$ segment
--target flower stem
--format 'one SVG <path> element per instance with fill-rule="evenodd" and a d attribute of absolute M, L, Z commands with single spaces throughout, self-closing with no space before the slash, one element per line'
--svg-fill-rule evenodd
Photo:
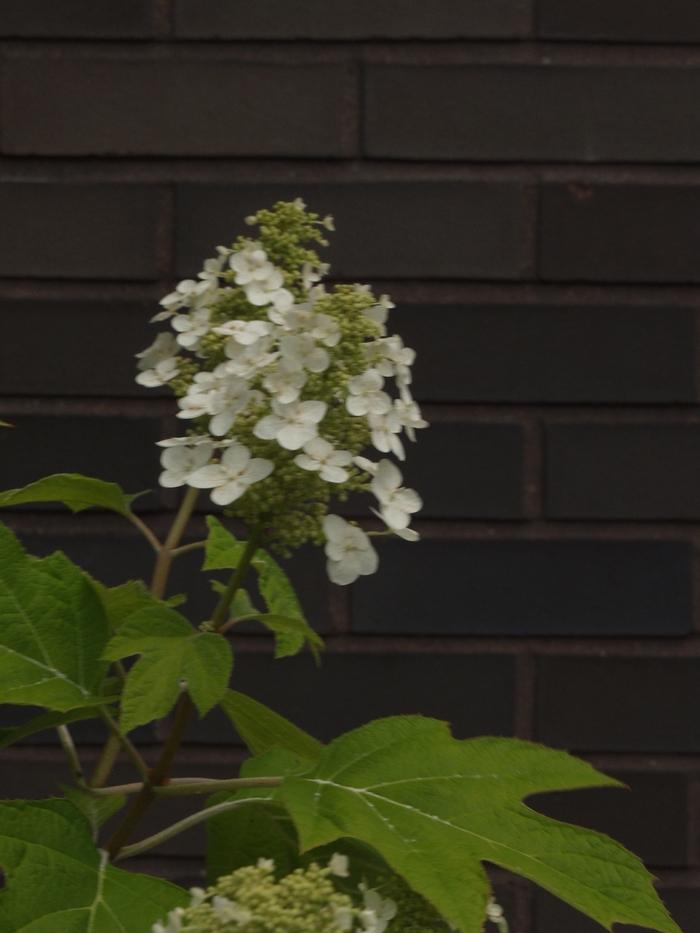
<path fill-rule="evenodd" d="M 123 847 L 118 855 L 113 856 L 113 860 L 118 860 L 138 855 L 155 847 L 184 831 L 208 819 L 239 808 L 252 803 L 270 803 L 269 798 L 245 798 L 224 802 L 197 812 L 153 835 L 131 845 Z"/>
<path fill-rule="evenodd" d="M 162 599 L 165 593 L 169 574 L 173 558 L 173 551 L 177 548 L 186 528 L 195 506 L 199 491 L 193 487 L 188 487 L 163 546 L 158 552 L 151 585 L 151 592 L 157 598 Z"/>

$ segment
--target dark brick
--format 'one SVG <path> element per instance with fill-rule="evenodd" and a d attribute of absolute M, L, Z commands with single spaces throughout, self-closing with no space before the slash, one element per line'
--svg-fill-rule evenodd
<path fill-rule="evenodd" d="M 345 39 L 384 38 L 416 38 L 431 39 L 471 37 L 508 37 L 525 35 L 529 29 L 530 0 L 436 0 L 428 6 L 420 3 L 408 4 L 399 0 L 355 0 L 350 4 L 337 0 L 264 0 L 255 4 L 233 5 L 225 0 L 176 0 L 176 35 L 189 38 Z"/>
<path fill-rule="evenodd" d="M 529 799 L 528 805 L 549 816 L 565 822 L 579 824 L 609 835 L 639 856 L 648 865 L 658 868 L 685 867 L 688 861 L 688 789 L 685 775 L 677 773 L 616 772 L 610 775 L 625 783 L 630 790 L 615 788 L 600 788 L 539 796 Z"/>
<path fill-rule="evenodd" d="M 431 424 L 429 430 L 418 432 L 416 444 L 407 445 L 407 460 L 401 467 L 406 485 L 419 491 L 425 504 L 419 516 L 442 518 L 517 518 L 522 516 L 522 431 L 514 425 L 439 423 Z"/>
<path fill-rule="evenodd" d="M 567 540 L 563 541 L 475 540 L 467 541 L 426 541 L 413 545 L 390 542 L 380 546 L 380 574 L 362 578 L 352 587 L 353 630 L 366 633 L 381 633 L 519 635 L 679 635 L 691 631 L 690 547 L 676 542 Z"/>
<path fill-rule="evenodd" d="M 582 751 L 695 752 L 700 751 L 700 730 L 696 713 L 700 699 L 700 663 L 697 659 L 557 657 L 548 657 L 539 661 L 538 716 L 538 737 L 545 743 Z"/>
<path fill-rule="evenodd" d="M 596 39 L 620 41 L 679 42 L 685 43 L 700 41 L 700 10 L 695 0 L 645 0 L 641 3 L 637 0 L 587 0 L 586 4 L 574 0 L 540 0 L 538 11 L 538 34 L 547 38 Z"/>
<path fill-rule="evenodd" d="M 583 307 L 522 305 L 406 306 L 394 311 L 390 323 L 418 353 L 414 371 L 414 392 L 420 400 L 442 401 L 585 402 L 693 402 L 695 398 L 693 344 L 694 332 L 693 313 L 690 308 L 664 307 Z"/>
<path fill-rule="evenodd" d="M 135 382 L 136 371 L 134 354 L 152 343 L 158 330 L 148 323 L 156 308 L 156 301 L 151 304 L 108 300 L 96 301 L 13 300 L 3 299 L 0 303 L 0 312 L 6 336 L 0 343 L 0 395 L 67 396 L 87 396 L 118 397 L 128 395 L 153 397 L 154 393 L 167 394 L 167 390 L 144 389 Z"/>
<path fill-rule="evenodd" d="M 540 889 L 538 890 L 535 906 L 536 933 L 599 933 L 601 926 Z M 673 917 L 685 932 L 697 929 L 700 921 L 700 892 L 692 889 L 662 889 L 659 893 Z M 617 924 L 615 928 L 617 933 L 648 933 L 648 928 Z"/>
<path fill-rule="evenodd" d="M 54 473 L 75 472 L 117 483 L 129 492 L 137 492 L 153 486 L 159 470 L 158 448 L 154 445 L 161 436 L 158 420 L 101 416 L 13 416 L 14 429 L 3 438 L 2 488 L 15 488 Z M 64 508 L 46 504 L 43 508 Z"/>
<path fill-rule="evenodd" d="M 370 65 L 367 83 L 366 137 L 368 155 L 384 158 L 503 161 L 695 161 L 700 153 L 700 121 L 695 103 L 700 92 L 700 71 L 685 68 L 542 66 L 474 66 Z"/>
<path fill-rule="evenodd" d="M 546 511 L 549 516 L 557 518 L 693 519 L 700 517 L 700 489 L 697 484 L 700 471 L 700 427 L 693 425 L 660 423 L 603 425 L 557 424 L 548 426 L 546 438 Z"/>
<path fill-rule="evenodd" d="M 233 681 L 234 687 L 259 699 L 323 740 L 328 740 L 377 717 L 417 713 L 450 721 L 458 738 L 479 734 L 511 734 L 513 729 L 513 662 L 509 659 L 493 656 L 472 656 L 427 653 L 415 654 L 324 654 L 321 666 L 317 669 L 310 658 L 275 661 L 267 655 L 244 655 L 239 651 Z M 190 742 L 231 742 L 232 727 L 222 714 L 215 712 L 191 730 Z"/>
<path fill-rule="evenodd" d="M 149 279 L 157 277 L 156 239 L 162 193 L 158 188 L 141 185 L 122 185 L 16 182 L 0 184 L 0 209 L 4 218 L 0 233 L 0 275 L 46 278 Z"/>
<path fill-rule="evenodd" d="M 540 274 L 543 279 L 558 281 L 645 282 L 700 282 L 700 266 L 697 261 L 697 244 L 700 238 L 700 188 L 680 185 L 658 185 L 570 184 L 545 186 L 541 199 Z"/>
<path fill-rule="evenodd" d="M 330 255 L 334 275 L 344 277 L 518 279 L 526 266 L 525 218 L 522 188 L 514 184 L 449 182 L 392 182 L 319 185 L 302 184 L 209 186 L 205 185 L 183 185 L 179 190 L 177 270 L 182 275 L 191 275 L 212 252 L 212 244 L 231 242 L 243 229 L 243 217 L 279 200 L 302 196 L 314 212 L 334 214 L 338 233 L 333 236 Z"/>
<path fill-rule="evenodd" d="M 230 55 L 215 55 L 209 60 L 168 59 L 139 56 L 124 58 L 65 55 L 61 58 L 33 55 L 8 59 L 4 95 L 4 149 L 11 154 L 77 155 L 98 154 L 138 155 L 337 156 L 350 154 L 343 134 L 355 82 L 348 66 L 337 64 L 284 64 L 232 61 Z"/>
<path fill-rule="evenodd" d="M 117 5 L 111 0 L 70 0 L 70 8 L 53 0 L 3 0 L 0 9 L 0 36 L 8 37 L 134 38 L 151 36 L 153 32 L 152 19 L 152 0 L 121 0 Z"/>

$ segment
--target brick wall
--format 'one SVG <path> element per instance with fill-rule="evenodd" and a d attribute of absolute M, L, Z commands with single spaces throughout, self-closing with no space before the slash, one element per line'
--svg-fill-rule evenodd
<path fill-rule="evenodd" d="M 425 495 L 421 546 L 385 545 L 380 573 L 345 591 L 327 586 L 319 554 L 299 554 L 292 569 L 312 618 L 327 635 L 329 652 L 320 672 L 305 658 L 272 666 L 264 637 L 239 637 L 236 682 L 324 738 L 373 716 L 414 710 L 449 719 L 460 736 L 489 732 L 533 738 L 576 751 L 628 782 L 632 789 L 555 796 L 537 806 L 613 833 L 647 859 L 685 930 L 700 924 L 699 786 L 700 618 L 697 605 L 700 481 L 696 322 L 700 279 L 700 7 L 696 0 L 540 0 L 456 0 L 419 3 L 384 0 L 120 0 L 0 0 L 2 71 L 0 133 L 0 389 L 3 415 L 18 426 L 3 436 L 2 487 L 53 471 L 77 470 L 116 479 L 132 490 L 152 486 L 158 464 L 154 440 L 173 428 L 171 401 L 134 385 L 130 358 L 149 341 L 148 316 L 175 278 L 191 275 L 215 242 L 231 240 L 244 214 L 279 197 L 303 195 L 313 209 L 337 215 L 332 268 L 339 279 L 368 279 L 397 300 L 396 327 L 419 350 L 415 388 L 433 425 L 411 452 L 408 477 Z M 108 582 L 142 574 L 148 551 L 116 518 L 90 513 L 75 518 L 49 507 L 12 513 L 11 523 L 38 553 L 59 546 Z M 518 933 L 584 933 L 598 929 L 553 901 L 504 879 L 504 897 Z M 57 748 L 45 739 L 3 753 L 3 794 L 47 793 L 47 772 L 62 770 Z M 191 732 L 185 770 L 229 775 L 243 752 L 214 715 Z M 192 879 L 202 838 L 192 833 L 142 867 Z M 142 501 L 149 520 L 163 530 L 175 499 L 162 489 Z M 196 560 L 187 558 L 179 586 L 196 577 Z M 200 584 L 193 605 L 206 607 L 207 591 Z"/>

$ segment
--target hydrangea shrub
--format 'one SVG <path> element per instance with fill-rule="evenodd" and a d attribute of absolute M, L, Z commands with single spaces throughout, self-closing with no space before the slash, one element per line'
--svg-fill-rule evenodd
<path fill-rule="evenodd" d="M 323 547 L 329 580 L 341 587 L 378 570 L 381 537 L 394 536 L 419 547 L 411 521 L 422 505 L 417 492 L 404 486 L 400 465 L 425 422 L 411 392 L 414 351 L 388 329 L 391 300 L 363 285 L 323 285 L 328 268 L 318 254 L 334 224 L 296 200 L 248 217 L 249 231 L 205 261 L 196 278 L 179 282 L 153 319 L 161 328 L 150 347 L 136 353 L 139 385 L 171 389 L 183 432 L 161 441 L 161 486 L 182 491 L 180 507 L 163 541 L 133 508 L 135 497 L 110 481 L 74 474 L 52 475 L 0 494 L 0 507 L 57 500 L 73 510 L 109 509 L 134 525 L 154 550 L 153 576 L 108 588 L 59 552 L 40 560 L 28 554 L 8 527 L 0 526 L 0 702 L 19 707 L 17 725 L 0 730 L 0 748 L 42 731 L 55 730 L 71 769 L 73 782 L 45 801 L 0 801 L 0 930 L 40 933 L 208 933 L 243 930 L 247 933 L 371 933 L 508 932 L 508 922 L 493 895 L 484 864 L 494 864 L 544 887 L 610 930 L 617 921 L 664 933 L 679 933 L 640 860 L 603 834 L 543 817 L 524 802 L 534 794 L 618 784 L 568 753 L 517 740 L 493 737 L 456 740 L 445 723 L 417 715 L 377 719 L 324 745 L 285 717 L 230 686 L 237 623 L 258 622 L 273 635 L 276 658 L 289 658 L 308 648 L 320 659 L 323 646 L 275 555 L 287 556 L 306 543 Z M 187 724 L 218 706 L 252 753 L 238 773 L 220 780 L 171 776 Z M 184 890 L 164 880 L 130 871 L 128 859 L 152 850 L 198 823 L 206 823 L 208 886 Z M 228 582 L 218 582 L 207 619 L 188 613 L 185 596 L 170 594 L 180 555 L 200 550 L 204 572 L 227 571 Z M 96 764 L 88 773 L 71 725 L 87 718 L 103 723 L 104 743 Z M 142 818 L 156 807 L 166 815 L 170 797 L 187 797 L 191 812 L 150 837 L 143 835 Z M 163 746 L 156 752 L 138 746 L 133 729 L 168 717 Z M 369 530 L 339 514 L 339 503 L 367 494 Z M 196 503 L 211 500 L 205 539 L 185 542 Z M 110 783 L 119 757 L 132 769 L 129 783 Z"/>

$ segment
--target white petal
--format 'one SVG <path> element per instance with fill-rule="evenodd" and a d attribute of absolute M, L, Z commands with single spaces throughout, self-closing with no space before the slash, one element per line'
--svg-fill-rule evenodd
<path fill-rule="evenodd" d="M 408 526 L 410 522 L 409 514 L 399 508 L 390 505 L 382 508 L 381 515 L 388 527 L 394 530 L 399 530 Z"/>
<path fill-rule="evenodd" d="M 316 424 L 322 420 L 326 412 L 327 406 L 325 402 L 312 400 L 299 403 L 299 413 L 303 421 L 312 424 Z"/>
<path fill-rule="evenodd" d="M 334 583 L 338 585 L 347 585 L 354 582 L 359 575 L 355 566 L 346 562 L 328 560 L 326 565 L 329 579 Z"/>
<path fill-rule="evenodd" d="M 276 415 L 267 415 L 257 422 L 253 430 L 254 435 L 261 439 L 275 439 L 280 431 L 284 427 L 286 422 L 280 417 Z"/>
<path fill-rule="evenodd" d="M 244 476 L 249 484 L 263 480 L 273 472 L 274 468 L 273 462 L 263 458 L 254 458 L 250 460 Z"/>
<path fill-rule="evenodd" d="M 231 428 L 236 418 L 236 411 L 226 411 L 218 414 L 211 419 L 209 423 L 209 429 L 214 436 L 219 437 L 227 433 Z"/>
<path fill-rule="evenodd" d="M 250 452 L 247 447 L 241 444 L 235 443 L 228 448 L 222 456 L 222 462 L 228 470 L 237 471 L 243 469 L 250 460 Z"/>
<path fill-rule="evenodd" d="M 242 496 L 246 491 L 248 486 L 236 479 L 225 483 L 215 488 L 211 494 L 211 499 L 216 504 L 224 506 L 229 504 Z"/>
<path fill-rule="evenodd" d="M 378 555 L 370 543 L 368 548 L 358 553 L 359 570 L 360 574 L 365 575 L 373 574 L 378 568 Z"/>
<path fill-rule="evenodd" d="M 333 514 L 327 514 L 323 520 L 322 527 L 327 539 L 335 541 L 343 537 L 346 531 L 349 526 L 347 521 L 341 517 Z"/>
<path fill-rule="evenodd" d="M 341 467 L 327 464 L 321 467 L 320 474 L 321 478 L 330 483 L 342 483 L 346 481 L 349 475 L 347 471 Z"/>
<path fill-rule="evenodd" d="M 280 445 L 288 450 L 297 450 L 314 437 L 317 429 L 315 424 L 306 425 L 288 424 L 281 429 L 277 435 L 277 440 Z"/>
<path fill-rule="evenodd" d="M 168 471 L 166 470 L 160 474 L 159 481 L 160 485 L 166 488 L 174 488 L 179 487 L 185 484 L 185 476 L 182 472 Z"/>
<path fill-rule="evenodd" d="M 312 471 L 318 471 L 320 467 L 319 461 L 311 457 L 304 453 L 297 455 L 294 459 L 294 463 L 302 469 Z"/>
<path fill-rule="evenodd" d="M 366 398 L 360 395 L 349 395 L 346 400 L 346 407 L 349 413 L 355 416 L 362 416 L 368 413 L 368 404 Z"/>
<path fill-rule="evenodd" d="M 188 484 L 196 488 L 210 488 L 219 486 L 227 481 L 229 475 L 226 469 L 217 464 L 210 464 L 195 471 L 188 477 Z"/>

